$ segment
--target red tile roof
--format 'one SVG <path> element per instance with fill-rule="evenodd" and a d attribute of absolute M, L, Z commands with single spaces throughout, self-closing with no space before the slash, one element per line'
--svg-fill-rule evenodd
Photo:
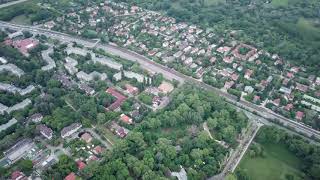
<path fill-rule="evenodd" d="M 304 116 L 304 112 L 300 111 L 297 111 L 296 114 L 295 118 L 298 120 L 302 120 Z"/>
<path fill-rule="evenodd" d="M 80 160 L 78 160 L 77 163 L 78 169 L 81 170 L 85 168 L 86 166 L 86 164 Z"/>
<path fill-rule="evenodd" d="M 29 38 L 27 39 L 19 40 L 11 42 L 12 45 L 19 50 L 22 54 L 26 55 L 30 49 L 32 49 L 36 47 L 39 43 L 38 41 L 34 39 Z M 10 43 L 9 41 L 8 43 Z"/>
<path fill-rule="evenodd" d="M 85 133 L 81 135 L 81 140 L 82 138 L 85 142 L 90 143 L 92 139 L 92 137 L 89 133 Z"/>
<path fill-rule="evenodd" d="M 293 104 L 287 104 L 284 109 L 288 111 L 289 111 L 293 108 Z"/>
<path fill-rule="evenodd" d="M 103 148 L 100 146 L 96 146 L 93 151 L 94 151 L 95 154 L 101 154 L 103 152 Z"/>
<path fill-rule="evenodd" d="M 19 180 L 26 179 L 25 175 L 21 172 L 19 171 L 14 171 L 11 175 L 11 179 L 14 180 Z"/>
<path fill-rule="evenodd" d="M 121 113 L 120 118 L 123 122 L 128 124 L 132 124 L 132 119 L 126 115 L 125 114 L 122 114 Z"/>
<path fill-rule="evenodd" d="M 71 172 L 73 173 L 70 173 L 67 177 L 66 175 L 65 180 L 76 180 L 76 176 L 75 173 Z"/>
<path fill-rule="evenodd" d="M 138 93 L 139 91 L 139 89 L 138 88 L 133 86 L 129 84 L 126 84 L 125 86 L 126 90 L 129 94 L 133 94 L 134 95 Z"/>
<path fill-rule="evenodd" d="M 126 97 L 119 92 L 113 88 L 109 88 L 105 91 L 108 93 L 117 98 L 118 99 L 107 108 L 107 109 L 111 110 L 115 110 L 115 109 L 119 108 L 126 99 Z"/>

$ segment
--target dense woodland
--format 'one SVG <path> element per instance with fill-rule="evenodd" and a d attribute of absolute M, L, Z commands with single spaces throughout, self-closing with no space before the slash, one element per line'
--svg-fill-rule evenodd
<path fill-rule="evenodd" d="M 171 171 L 179 171 L 181 166 L 185 168 L 190 179 L 202 179 L 211 176 L 220 172 L 220 165 L 224 160 L 229 150 L 224 148 L 209 137 L 202 127 L 202 123 L 206 121 L 210 121 L 210 126 L 214 131 L 214 137 L 220 140 L 224 140 L 234 146 L 236 145 L 236 139 L 241 130 L 247 126 L 247 118 L 241 113 L 237 112 L 224 102 L 221 98 L 210 92 L 200 90 L 190 85 L 186 85 L 173 94 L 173 99 L 169 106 L 162 110 L 151 113 L 138 124 L 126 138 L 115 145 L 112 150 L 107 152 L 103 161 L 99 167 L 95 162 L 88 166 L 83 172 L 83 176 L 87 178 L 98 179 L 126 179 L 130 178 L 155 179 L 166 179 Z M 46 177 L 62 177 L 72 170 L 72 164 L 66 168 L 64 164 L 58 164 L 46 173 Z M 70 169 L 70 171 L 61 171 L 58 169 Z"/>
<path fill-rule="evenodd" d="M 319 9 L 320 5 L 320 1 L 314 0 L 303 1 L 299 0 L 292 0 L 288 1 L 282 0 L 273 0 L 271 1 L 261 0 L 174 0 L 125 0 L 130 4 L 139 6 L 158 11 L 161 10 L 180 21 L 186 22 L 199 25 L 205 28 L 211 28 L 221 35 L 234 30 L 238 33 L 233 34 L 237 39 L 249 44 L 251 44 L 269 51 L 272 53 L 278 53 L 286 60 L 298 65 L 302 64 L 308 67 L 313 73 L 318 74 L 318 69 L 320 65 L 318 58 L 320 54 L 320 37 L 319 20 L 320 14 Z"/>

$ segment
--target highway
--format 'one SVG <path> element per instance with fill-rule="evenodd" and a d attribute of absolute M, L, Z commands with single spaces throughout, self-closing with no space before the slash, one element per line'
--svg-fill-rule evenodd
<path fill-rule="evenodd" d="M 6 7 L 16 4 L 21 3 L 29 0 L 16 0 L 18 1 L 13 1 L 2 4 L 0 4 L 0 9 Z"/>
<path fill-rule="evenodd" d="M 267 109 L 248 102 L 242 100 L 238 101 L 236 97 L 204 83 L 200 81 L 157 63 L 143 56 L 131 51 L 114 45 L 108 44 L 109 45 L 98 43 L 97 45 L 96 41 L 90 40 L 86 40 L 79 37 L 72 36 L 64 33 L 48 30 L 37 27 L 18 25 L 10 23 L 0 21 L 0 28 L 9 28 L 17 30 L 27 30 L 36 34 L 42 34 L 52 38 L 57 39 L 63 42 L 76 42 L 90 48 L 96 46 L 96 48 L 100 48 L 111 54 L 116 55 L 128 60 L 138 62 L 141 66 L 143 68 L 150 71 L 163 74 L 165 78 L 171 80 L 175 79 L 182 83 L 187 82 L 198 86 L 209 91 L 213 91 L 220 96 L 224 97 L 226 101 L 248 111 L 256 113 L 263 118 L 270 121 L 276 120 L 283 124 L 283 125 L 295 130 L 297 132 L 302 133 L 310 138 L 312 136 L 320 140 L 320 132 L 297 122 L 284 117 L 273 112 Z"/>

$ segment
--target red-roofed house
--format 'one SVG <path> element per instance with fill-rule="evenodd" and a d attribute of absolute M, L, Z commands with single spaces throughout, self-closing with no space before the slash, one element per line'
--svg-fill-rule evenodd
<path fill-rule="evenodd" d="M 296 89 L 303 92 L 307 92 L 309 88 L 308 86 L 298 83 L 296 83 Z"/>
<path fill-rule="evenodd" d="M 275 106 L 279 106 L 280 104 L 280 98 L 276 98 L 278 99 L 273 100 L 273 103 Z"/>
<path fill-rule="evenodd" d="M 223 60 L 224 62 L 229 64 L 233 62 L 234 58 L 235 57 L 231 57 L 227 56 L 223 58 Z"/>
<path fill-rule="evenodd" d="M 210 61 L 213 65 L 216 61 L 216 57 L 211 57 L 210 60 Z"/>
<path fill-rule="evenodd" d="M 18 171 L 14 171 L 11 175 L 11 179 L 14 180 L 26 180 L 27 178 L 22 172 Z"/>
<path fill-rule="evenodd" d="M 125 84 L 126 92 L 133 95 L 137 95 L 139 93 L 139 89 L 138 88 L 133 86 L 129 84 Z"/>
<path fill-rule="evenodd" d="M 119 92 L 113 88 L 109 88 L 105 91 L 108 93 L 117 98 L 117 100 L 108 107 L 107 110 L 118 110 L 122 104 L 126 99 L 126 97 Z"/>
<path fill-rule="evenodd" d="M 239 77 L 239 75 L 235 73 L 231 75 L 231 79 L 234 81 L 237 81 Z"/>
<path fill-rule="evenodd" d="M 293 109 L 293 104 L 289 103 L 291 104 L 288 104 L 283 108 L 287 111 L 291 111 L 292 107 Z"/>
<path fill-rule="evenodd" d="M 260 96 L 256 96 L 258 95 L 254 96 L 253 102 L 255 103 L 261 99 Z"/>
<path fill-rule="evenodd" d="M 302 120 L 304 116 L 304 112 L 300 111 L 297 111 L 296 114 L 295 119 L 296 117 L 296 119 L 301 121 Z"/>
<path fill-rule="evenodd" d="M 27 56 L 29 55 L 28 52 L 32 49 L 36 47 L 39 43 L 37 40 L 30 38 L 21 40 L 13 41 L 6 41 L 7 46 L 8 45 L 11 45 L 20 51 L 23 55 Z"/>
<path fill-rule="evenodd" d="M 235 84 L 234 81 L 228 81 L 230 82 L 225 82 L 224 88 L 228 90 L 229 89 Z"/>
<path fill-rule="evenodd" d="M 96 156 L 94 155 L 93 155 L 92 155 L 88 158 L 87 162 L 90 161 L 96 161 L 100 159 Z"/>
<path fill-rule="evenodd" d="M 120 120 L 125 123 L 128 124 L 132 124 L 133 123 L 132 118 L 131 118 L 124 114 L 121 114 L 120 116 Z"/>
<path fill-rule="evenodd" d="M 67 177 L 66 175 L 65 180 L 76 180 L 76 176 L 74 172 L 71 172 Z"/>
<path fill-rule="evenodd" d="M 129 133 L 129 130 L 126 129 L 120 126 L 115 122 L 113 122 L 115 121 L 111 122 L 111 126 L 110 127 L 111 131 L 112 131 L 120 137 L 123 138 Z"/>
<path fill-rule="evenodd" d="M 93 150 L 93 152 L 97 155 L 101 154 L 104 150 L 101 146 L 97 145 L 99 146 L 96 146 Z"/>
<path fill-rule="evenodd" d="M 288 72 L 286 76 L 291 79 L 292 78 L 294 77 L 294 74 L 289 72 Z"/>
<path fill-rule="evenodd" d="M 291 72 L 298 73 L 300 69 L 299 67 L 292 67 L 290 70 Z"/>
<path fill-rule="evenodd" d="M 256 60 L 255 64 L 256 63 L 258 65 L 260 65 L 262 62 L 260 60 Z"/>
<path fill-rule="evenodd" d="M 77 161 L 78 170 L 81 170 L 85 168 L 86 166 L 86 164 L 80 160 Z"/>
<path fill-rule="evenodd" d="M 81 135 L 81 139 L 83 139 L 86 143 L 90 143 L 91 142 L 93 138 L 92 137 L 89 133 L 85 132 L 87 133 L 85 133 Z"/>
<path fill-rule="evenodd" d="M 253 70 L 247 69 L 245 73 L 244 78 L 249 79 L 250 79 L 251 75 L 253 74 Z"/>

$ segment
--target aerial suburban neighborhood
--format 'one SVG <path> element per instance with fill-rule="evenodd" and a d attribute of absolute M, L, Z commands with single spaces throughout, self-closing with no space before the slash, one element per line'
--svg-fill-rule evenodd
<path fill-rule="evenodd" d="M 281 54 L 255 43 L 238 38 L 241 30 L 230 29 L 222 31 L 184 20 L 170 12 L 159 11 L 135 1 L 88 1 L 76 0 L 68 1 L 20 0 L 21 2 L 9 0 L 0 5 L 0 91 L 0 179 L 63 179 L 67 180 L 84 179 L 176 179 L 180 180 L 195 179 L 256 179 L 263 176 L 267 179 L 320 179 L 320 74 L 286 59 Z M 264 167 L 267 160 L 273 168 L 277 163 L 282 167 L 276 170 L 269 169 L 264 171 L 254 169 Z M 12 21 L 21 17 L 30 18 L 29 23 Z M 200 0 L 187 2 L 202 4 Z M 249 7 L 255 7 L 255 3 L 250 1 Z M 286 154 L 281 157 L 275 151 Z"/>

